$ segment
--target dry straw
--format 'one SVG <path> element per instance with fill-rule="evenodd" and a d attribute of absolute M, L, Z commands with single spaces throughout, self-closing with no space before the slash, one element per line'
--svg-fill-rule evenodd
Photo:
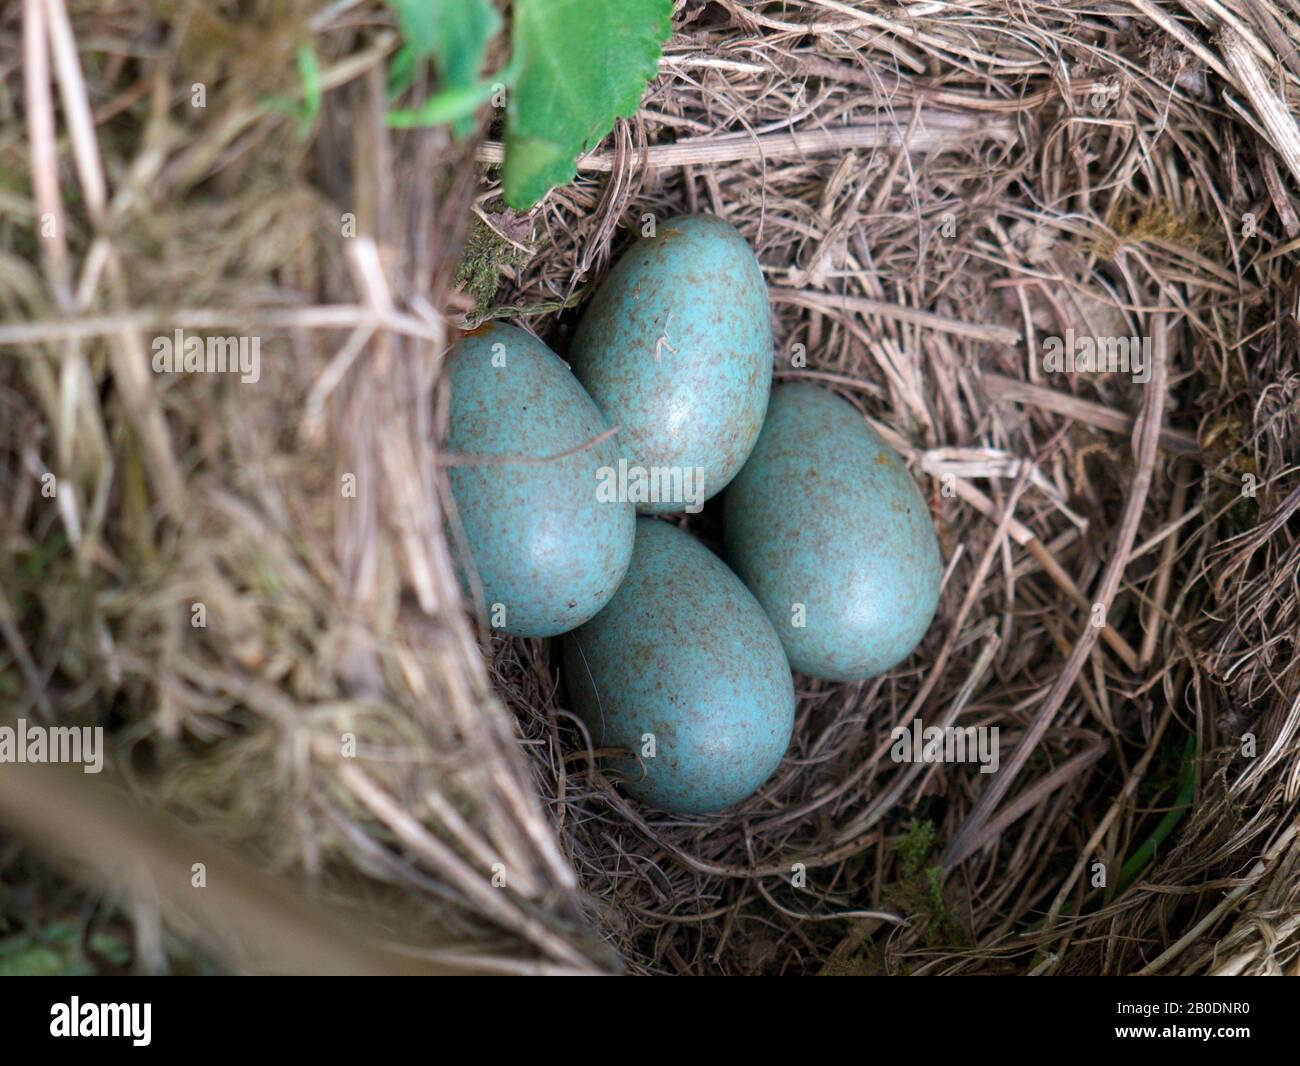
<path fill-rule="evenodd" d="M 237 24 L 201 3 L 79 5 L 21 0 L 0 17 L 0 360 L 0 692 L 15 717 L 108 727 L 121 786 L 185 823 L 150 842 L 119 822 L 123 845 L 160 864 L 183 832 L 191 849 L 219 846 L 370 926 L 369 961 L 400 952 L 400 968 L 539 972 L 1296 973 L 1300 959 L 1300 358 L 1297 353 L 1300 10 L 1286 0 L 1071 3 L 679 2 L 674 36 L 641 110 L 581 162 L 578 180 L 523 217 L 500 207 L 496 127 L 458 146 L 441 131 L 386 131 L 383 65 L 396 40 L 381 4 L 255 3 Z M 461 545 L 446 490 L 440 355 L 464 320 L 512 315 L 564 351 L 580 297 L 645 220 L 711 210 L 738 225 L 757 249 L 772 288 L 779 379 L 814 379 L 850 398 L 907 458 L 930 496 L 948 564 L 940 613 L 919 652 L 886 677 L 856 686 L 801 682 L 795 743 L 774 779 L 736 812 L 672 819 L 629 803 L 598 771 L 545 643 L 491 639 L 469 621 L 452 574 Z M 132 881 L 122 897 L 140 968 L 166 968 L 176 936 L 222 951 L 221 928 L 249 938 L 274 909 L 233 892 L 196 918 Z M 260 382 L 150 373 L 151 341 L 176 329 L 261 337 Z M 913 721 L 999 728 L 1003 769 L 894 763 L 890 731 Z M 1054 373 L 1042 362 L 1045 339 L 1075 336 L 1151 338 L 1151 375 Z M 293 54 L 308 32 L 322 55 L 324 106 L 308 138 L 263 100 L 293 91 Z M 64 843 L 77 876 L 110 876 L 53 803 L 20 821 L 0 790 L 0 817 L 37 839 Z M 286 970 L 322 956 L 282 936 Z M 308 941 L 324 911 L 288 923 Z M 715 537 L 707 511 L 690 528 Z"/>

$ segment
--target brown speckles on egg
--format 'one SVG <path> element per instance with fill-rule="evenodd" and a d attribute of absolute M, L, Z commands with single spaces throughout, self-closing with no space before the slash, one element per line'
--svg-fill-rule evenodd
<path fill-rule="evenodd" d="M 580 322 L 571 353 L 573 369 L 612 424 L 620 425 L 619 443 L 630 465 L 679 471 L 701 469 L 706 498 L 721 491 L 747 459 L 762 426 L 772 374 L 772 344 L 766 284 L 752 251 L 734 228 L 715 216 L 697 215 L 671 220 L 660 227 L 658 238 L 636 242 L 599 285 Z M 640 505 L 642 512 L 667 513 L 684 511 L 688 500 L 678 499 Z"/>
<path fill-rule="evenodd" d="M 667 810 L 703 812 L 726 807 L 750 794 L 773 771 L 788 744 L 794 711 L 793 685 L 780 641 L 759 605 L 721 561 L 694 538 L 663 521 L 644 518 L 637 521 L 637 546 L 625 581 L 603 612 L 564 641 L 565 674 L 573 702 L 600 746 L 627 746 L 639 751 L 645 722 L 652 723 L 658 750 L 642 782 L 626 784 L 630 794 Z"/>
<path fill-rule="evenodd" d="M 905 466 L 847 401 L 816 385 L 795 382 L 773 389 L 767 422 L 748 463 L 729 488 L 725 501 L 724 526 L 727 559 L 766 609 L 782 639 L 794 669 L 828 680 L 861 680 L 883 672 L 907 655 L 924 636 L 937 605 L 942 562 L 927 508 Z M 804 603 L 808 617 L 803 628 L 788 625 L 792 603 Z"/>

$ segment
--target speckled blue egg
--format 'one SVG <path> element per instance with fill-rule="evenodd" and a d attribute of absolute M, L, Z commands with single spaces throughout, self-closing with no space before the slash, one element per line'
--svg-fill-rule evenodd
<path fill-rule="evenodd" d="M 936 609 L 943 565 L 928 507 L 900 457 L 872 430 L 850 402 L 809 383 L 789 383 L 774 388 L 765 426 L 748 462 L 729 488 L 724 502 L 725 557 L 765 609 L 781 639 L 793 668 L 812 677 L 838 681 L 863 680 L 883 673 L 905 658 L 925 635 Z"/>
<path fill-rule="evenodd" d="M 773 349 L 766 284 L 754 253 L 735 227 L 712 215 L 690 215 L 663 221 L 652 237 L 640 239 L 622 257 L 599 286 L 581 320 L 570 352 L 574 371 L 618 433 L 628 471 L 629 495 L 641 513 L 696 511 L 704 500 L 720 492 L 742 467 L 761 430 L 771 385 Z"/>
<path fill-rule="evenodd" d="M 588 620 L 612 598 L 631 560 L 635 533 L 634 507 L 598 492 L 601 467 L 611 469 L 617 462 L 617 443 L 611 438 L 595 446 L 547 462 L 452 465 L 449 475 L 452 494 L 488 610 L 490 623 L 515 636 L 544 637 L 566 632 Z M 451 393 L 447 451 L 472 456 L 543 458 L 570 451 L 609 430 L 604 417 L 561 359 L 540 341 L 516 327 L 492 323 L 466 336 L 446 357 Z M 467 569 L 461 577 L 467 591 L 470 587 Z"/>
<path fill-rule="evenodd" d="M 791 674 L 781 643 L 759 604 L 727 566 L 705 546 L 673 525 L 653 518 L 638 518 L 635 554 L 623 583 L 604 611 L 563 640 L 564 671 L 573 705 L 587 725 L 596 747 L 624 747 L 643 757 L 613 759 L 629 794 L 655 807 L 680 814 L 718 811 L 748 797 L 774 772 L 786 750 L 793 728 L 795 700 Z"/>

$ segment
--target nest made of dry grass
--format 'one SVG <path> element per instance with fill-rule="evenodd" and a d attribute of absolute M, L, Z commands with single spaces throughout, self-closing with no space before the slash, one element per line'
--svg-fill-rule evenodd
<path fill-rule="evenodd" d="M 1296 321 L 1299 21 L 1291 8 L 1260 0 L 1236 12 L 1210 0 L 1092 4 L 679 3 L 673 39 L 640 111 L 584 160 L 578 179 L 523 216 L 499 204 L 493 118 L 464 146 L 440 132 L 386 132 L 382 63 L 395 38 L 378 4 L 256 5 L 241 18 L 187 4 L 67 10 L 54 0 L 49 27 L 33 27 L 11 2 L 0 22 L 6 134 L 0 135 L 0 477 L 11 506 L 0 520 L 5 693 L 21 714 L 112 727 L 121 776 L 202 832 L 358 911 L 423 958 L 481 968 L 686 973 L 1262 973 L 1294 971 L 1299 957 L 1300 381 Z M 773 293 L 777 377 L 817 380 L 851 400 L 904 454 L 930 497 L 948 566 L 939 615 L 918 652 L 886 677 L 851 686 L 800 680 L 796 738 L 776 777 L 741 808 L 710 818 L 667 817 L 629 802 L 594 768 L 547 643 L 484 638 L 463 612 L 443 523 L 439 357 L 460 323 L 499 314 L 535 330 L 563 354 L 584 294 L 649 215 L 705 210 L 732 220 L 756 247 Z M 177 328 L 260 334 L 264 379 L 256 386 L 145 374 L 149 338 Z M 891 729 L 915 718 L 1000 728 L 1004 768 L 898 766 L 887 756 Z M 1119 375 L 1045 375 L 1042 338 L 1076 334 L 1151 337 L 1157 370 L 1146 387 Z M 292 82 L 292 51 L 310 33 L 322 54 L 328 93 L 308 137 L 258 101 Z M 55 48 L 49 100 L 18 84 L 24 43 L 44 31 Z M 169 965 L 149 909 L 134 911 L 142 961 Z M 199 69 L 210 87 L 204 112 L 183 106 Z M 95 41 L 96 62 L 67 63 L 70 38 Z M 41 243 L 35 221 L 52 212 L 61 238 Z M 707 540 L 717 533 L 708 510 L 689 526 Z M 342 735 L 359 737 L 360 758 L 339 757 Z M 62 486 L 55 504 L 39 491 L 50 471 Z"/>

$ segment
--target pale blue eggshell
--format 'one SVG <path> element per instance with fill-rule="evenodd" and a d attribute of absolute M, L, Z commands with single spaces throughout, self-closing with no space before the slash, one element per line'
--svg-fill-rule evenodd
<path fill-rule="evenodd" d="M 563 640 L 564 671 L 572 701 L 598 747 L 624 747 L 641 754 L 647 733 L 654 737 L 655 755 L 639 762 L 624 757 L 613 761 L 631 795 L 655 807 L 677 813 L 705 813 L 728 807 L 748 797 L 774 772 L 788 746 L 794 721 L 795 700 L 791 673 L 781 644 L 762 608 L 725 564 L 697 539 L 660 519 L 638 518 L 636 550 L 622 586 L 603 611 Z"/>
<path fill-rule="evenodd" d="M 598 470 L 617 463 L 617 444 L 612 437 L 591 448 L 543 464 L 477 464 L 452 466 L 449 475 L 451 490 L 491 619 L 494 603 L 504 607 L 504 631 L 519 636 L 544 637 L 566 632 L 591 618 L 613 596 L 631 559 L 635 532 L 635 511 L 629 503 L 604 500 L 598 497 Z M 448 452 L 480 456 L 547 457 L 571 450 L 609 430 L 606 420 L 562 360 L 540 341 L 518 328 L 493 322 L 467 336 L 448 354 L 446 370 L 451 388 Z"/>
<path fill-rule="evenodd" d="M 838 681 L 862 680 L 884 673 L 908 655 L 924 636 L 935 614 L 943 565 L 928 506 L 899 456 L 871 429 L 850 402 L 809 383 L 789 383 L 773 389 L 766 423 L 749 461 L 728 489 L 724 503 L 725 557 L 767 611 L 795 670 L 816 678 Z"/>
<path fill-rule="evenodd" d="M 734 227 L 711 214 L 675 217 L 659 225 L 654 236 L 638 240 L 621 258 L 598 287 L 579 324 L 570 354 L 575 372 L 612 425 L 618 425 L 621 449 L 630 469 L 674 471 L 698 478 L 702 486 L 682 480 L 683 492 L 668 491 L 669 499 L 636 502 L 640 513 L 679 513 L 720 492 L 743 465 L 761 429 L 771 387 L 773 351 L 766 283 L 752 249 Z M 629 485 L 647 484 L 649 479 L 632 476 Z"/>

